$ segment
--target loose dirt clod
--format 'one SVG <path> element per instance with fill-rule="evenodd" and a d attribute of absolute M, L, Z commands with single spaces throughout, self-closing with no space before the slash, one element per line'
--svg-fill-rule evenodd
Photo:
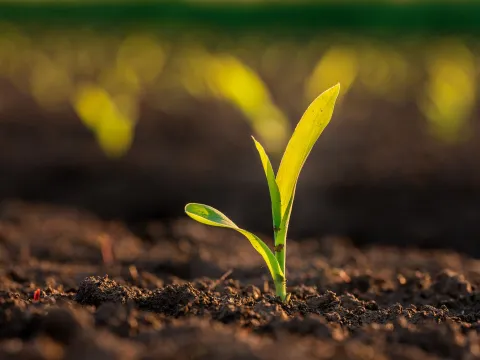
<path fill-rule="evenodd" d="M 76 301 L 82 304 L 93 305 L 98 306 L 105 302 L 116 302 L 125 303 L 129 300 L 135 298 L 137 294 L 142 292 L 136 288 L 126 287 L 118 284 L 113 280 L 112 280 L 107 277 L 88 277 L 82 281 L 75 298 Z"/>

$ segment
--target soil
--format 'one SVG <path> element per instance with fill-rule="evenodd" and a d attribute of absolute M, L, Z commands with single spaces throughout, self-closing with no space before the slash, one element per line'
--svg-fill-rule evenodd
<path fill-rule="evenodd" d="M 207 227 L 184 218 L 167 222 L 150 222 L 139 232 L 134 233 L 122 222 L 100 220 L 91 214 L 74 209 L 19 202 L 3 202 L 0 211 L 0 359 L 348 359 L 480 359 L 480 338 L 478 334 L 480 314 L 480 261 L 452 251 L 372 246 L 357 249 L 348 239 L 334 237 L 289 240 L 287 265 L 290 302 L 282 305 L 276 298 L 265 266 L 246 240 L 230 231 Z M 35 300 L 36 289 L 40 289 L 40 298 Z"/>

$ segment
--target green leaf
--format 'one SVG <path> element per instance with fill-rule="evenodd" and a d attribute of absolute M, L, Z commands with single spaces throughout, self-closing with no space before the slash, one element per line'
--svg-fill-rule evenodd
<path fill-rule="evenodd" d="M 267 265 L 274 281 L 281 281 L 284 279 L 284 275 L 275 256 L 266 244 L 259 238 L 255 235 L 245 230 L 240 228 L 225 215 L 216 209 L 207 205 L 195 203 L 190 203 L 186 205 L 185 210 L 186 214 L 198 222 L 208 225 L 232 229 L 244 235 L 249 240 L 252 245 L 263 258 Z"/>
<path fill-rule="evenodd" d="M 276 182 L 275 175 L 270 161 L 262 145 L 252 136 L 254 142 L 260 156 L 263 167 L 266 175 L 270 196 L 272 208 L 272 215 L 274 228 L 277 229 L 280 227 L 281 219 L 281 208 L 280 193 Z"/>
<path fill-rule="evenodd" d="M 285 235 L 286 234 L 289 226 L 290 217 L 292 208 L 295 191 L 295 188 L 291 197 L 284 214 L 282 218 L 281 224 L 280 226 L 283 231 L 285 231 Z"/>
<path fill-rule="evenodd" d="M 340 85 L 339 83 L 321 94 L 312 102 L 303 115 L 290 139 L 282 159 L 276 179 L 279 189 L 281 197 L 281 210 L 282 218 L 285 214 L 289 203 L 293 196 L 295 187 L 301 170 L 312 148 L 322 132 L 328 124 L 333 114 L 334 106 L 340 90 Z"/>

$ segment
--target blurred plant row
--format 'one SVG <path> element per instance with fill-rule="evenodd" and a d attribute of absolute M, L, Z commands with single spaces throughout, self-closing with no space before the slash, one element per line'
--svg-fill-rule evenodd
<path fill-rule="evenodd" d="M 322 38 L 298 45 L 290 41 L 268 42 L 258 38 L 247 37 L 233 41 L 229 40 L 211 45 L 194 38 L 180 38 L 173 42 L 153 33 L 101 34 L 85 30 L 47 32 L 33 35 L 24 33 L 10 26 L 3 26 L 0 32 L 0 79 L 5 79 L 21 92 L 30 95 L 45 111 L 61 111 L 67 105 L 74 109 L 79 118 L 91 131 L 106 154 L 113 157 L 124 155 L 132 143 L 136 125 L 141 116 L 139 108 L 142 102 L 169 112 L 185 106 L 191 98 L 214 99 L 228 103 L 239 111 L 252 127 L 252 132 L 264 142 L 269 151 L 276 152 L 283 148 L 292 130 L 284 105 L 278 101 L 280 93 L 286 93 L 300 110 L 323 90 L 339 82 L 342 86 L 341 98 L 350 92 L 377 98 L 381 101 L 404 102 L 415 102 L 434 136 L 443 141 L 450 142 L 461 140 L 468 131 L 468 125 L 476 105 L 478 57 L 473 48 L 458 38 L 440 38 L 429 41 L 406 41 L 395 43 L 369 39 Z M 5 103 L 0 102 L 0 118 Z"/>

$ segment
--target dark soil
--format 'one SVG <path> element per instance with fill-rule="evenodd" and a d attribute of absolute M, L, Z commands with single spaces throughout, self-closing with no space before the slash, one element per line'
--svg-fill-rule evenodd
<path fill-rule="evenodd" d="M 282 304 L 276 299 L 265 266 L 247 241 L 234 233 L 197 224 L 187 218 L 167 223 L 148 223 L 140 236 L 135 235 L 122 223 L 102 221 L 91 215 L 71 209 L 11 202 L 2 204 L 0 212 L 0 359 L 328 359 L 480 359 L 480 338 L 478 334 L 480 314 L 480 261 L 451 251 L 386 248 L 377 246 L 361 249 L 354 247 L 347 239 L 337 238 L 290 240 L 287 260 L 290 303 Z M 34 301 L 35 289 L 40 289 L 40 301 Z"/>

